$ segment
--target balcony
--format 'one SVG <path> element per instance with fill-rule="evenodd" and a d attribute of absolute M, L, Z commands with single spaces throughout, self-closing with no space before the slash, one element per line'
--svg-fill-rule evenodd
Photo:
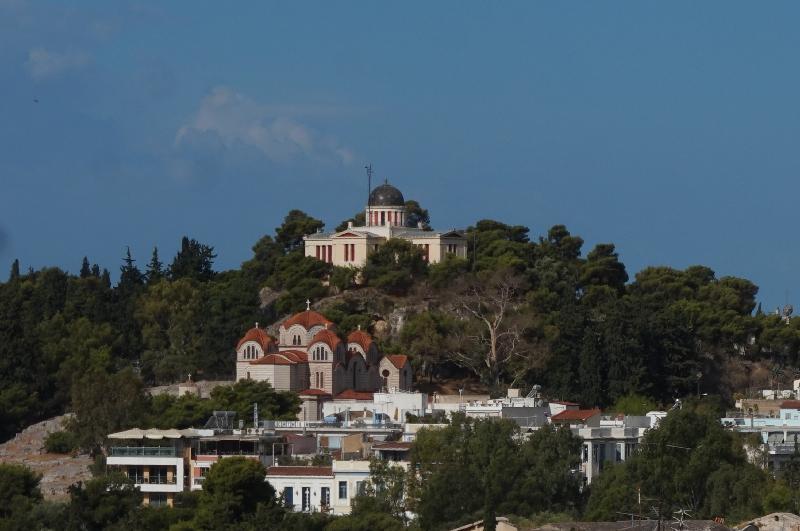
<path fill-rule="evenodd" d="M 116 457 L 177 457 L 177 451 L 172 447 L 111 447 L 109 450 L 109 456 Z"/>
<path fill-rule="evenodd" d="M 176 477 L 169 478 L 166 476 L 149 476 L 148 478 L 142 477 L 131 477 L 130 478 L 135 484 L 140 485 L 172 485 L 176 484 Z"/>

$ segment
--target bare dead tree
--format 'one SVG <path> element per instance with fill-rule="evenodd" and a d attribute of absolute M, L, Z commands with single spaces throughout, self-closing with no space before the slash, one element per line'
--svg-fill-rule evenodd
<path fill-rule="evenodd" d="M 461 322 L 462 326 L 457 328 L 452 335 L 448 355 L 453 361 L 480 376 L 486 375 L 495 387 L 499 385 L 501 371 L 511 360 L 525 356 L 529 347 L 524 338 L 525 327 L 519 315 L 519 310 L 524 301 L 525 279 L 510 270 L 500 270 L 490 275 L 470 277 L 462 281 L 452 299 L 452 307 Z"/>

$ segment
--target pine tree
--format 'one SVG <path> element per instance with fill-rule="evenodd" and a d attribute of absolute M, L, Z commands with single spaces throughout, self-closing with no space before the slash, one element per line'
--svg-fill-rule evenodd
<path fill-rule="evenodd" d="M 172 280 L 176 280 L 182 278 L 189 278 L 200 281 L 208 281 L 214 276 L 213 265 L 213 261 L 217 255 L 213 252 L 214 248 L 184 236 L 182 239 L 181 249 L 175 257 L 169 269 L 169 275 Z"/>
<path fill-rule="evenodd" d="M 126 258 L 123 259 L 124 264 L 120 268 L 121 272 L 119 284 L 119 287 L 124 290 L 137 287 L 142 285 L 144 279 L 140 270 L 136 267 L 135 262 L 131 255 L 130 248 L 127 246 L 127 251 Z"/>
<path fill-rule="evenodd" d="M 90 264 L 87 257 L 85 255 L 83 258 L 82 265 L 80 271 L 80 275 L 79 273 L 80 278 L 87 278 L 91 276 L 91 269 Z"/>
<path fill-rule="evenodd" d="M 20 267 L 19 260 L 17 259 L 16 258 L 12 264 L 9 279 L 9 281 L 13 281 L 19 279 L 20 275 Z"/>
<path fill-rule="evenodd" d="M 109 289 L 111 288 L 111 283 L 110 274 L 108 270 L 104 268 L 102 272 L 101 279 L 104 286 Z"/>
<path fill-rule="evenodd" d="M 91 273 L 93 277 L 97 278 L 101 278 L 101 273 L 100 268 L 98 264 L 93 264 L 91 269 Z"/>
<path fill-rule="evenodd" d="M 146 279 L 148 284 L 156 283 L 164 277 L 163 264 L 159 259 L 157 247 L 154 247 L 150 263 L 148 265 L 146 273 Z"/>

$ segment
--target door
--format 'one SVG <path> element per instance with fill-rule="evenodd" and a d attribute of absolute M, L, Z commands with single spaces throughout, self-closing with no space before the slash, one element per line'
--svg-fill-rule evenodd
<path fill-rule="evenodd" d="M 289 508 L 293 510 L 294 505 L 293 500 L 293 487 L 289 486 L 290 487 L 285 487 L 283 491 L 284 505 Z"/>
<path fill-rule="evenodd" d="M 328 507 L 330 504 L 330 488 L 328 487 L 321 487 L 320 504 L 321 502 L 322 507 Z"/>
<path fill-rule="evenodd" d="M 302 512 L 310 512 L 311 508 L 310 494 L 310 487 L 302 487 Z"/>

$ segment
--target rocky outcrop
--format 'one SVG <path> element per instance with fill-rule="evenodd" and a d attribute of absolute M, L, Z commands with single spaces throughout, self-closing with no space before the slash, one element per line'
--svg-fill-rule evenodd
<path fill-rule="evenodd" d="M 91 478 L 91 474 L 88 468 L 93 462 L 90 456 L 86 454 L 67 455 L 45 453 L 44 448 L 44 439 L 51 433 L 64 430 L 64 423 L 69 416 L 63 415 L 31 425 L 19 433 L 12 439 L 0 445 L 0 462 L 21 464 L 27 466 L 35 472 L 42 475 L 40 486 L 43 496 L 49 500 L 62 500 L 68 497 L 67 488 L 78 481 L 85 481 Z"/>

